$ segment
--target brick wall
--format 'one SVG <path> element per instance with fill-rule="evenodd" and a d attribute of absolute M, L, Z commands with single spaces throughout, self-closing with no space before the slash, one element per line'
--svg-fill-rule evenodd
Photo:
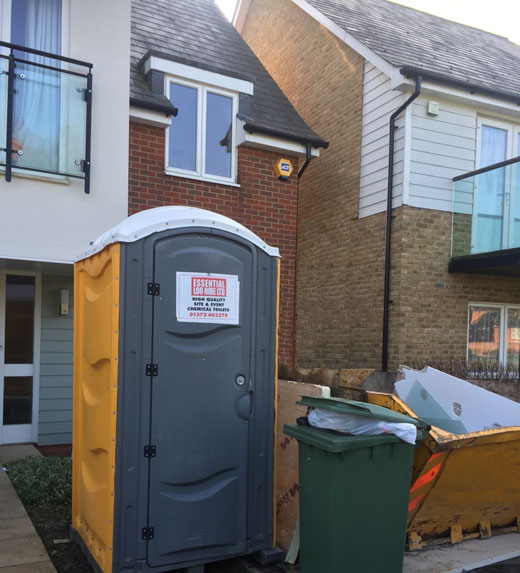
<path fill-rule="evenodd" d="M 296 233 L 298 182 L 296 171 L 298 158 L 282 154 L 292 160 L 295 171 L 287 182 L 277 181 L 273 171 L 274 164 L 281 154 L 242 146 L 238 152 L 238 175 L 239 187 L 193 180 L 164 174 L 165 134 L 164 129 L 131 122 L 130 128 L 129 177 L 129 214 L 150 208 L 168 205 L 186 205 L 211 210 L 236 220 L 253 231 L 270 245 L 279 248 L 282 256 L 281 271 L 280 323 L 279 357 L 284 364 L 293 364 L 294 328 Z"/>
<path fill-rule="evenodd" d="M 331 145 L 310 166 L 300 181 L 297 269 L 296 363 L 300 366 L 326 366 L 330 368 L 381 368 L 384 262 L 386 213 L 358 219 L 361 132 L 363 59 L 305 13 L 291 0 L 253 0 L 242 35 L 307 123 Z M 404 207 L 394 210 L 389 325 L 389 369 L 395 369 L 400 363 L 441 358 L 466 358 L 468 302 L 473 301 L 520 304 L 520 283 L 518 279 L 477 275 L 449 274 L 447 270 L 451 247 L 451 213 Z M 459 249 L 470 248 L 468 218 L 461 216 L 455 221 Z"/>
<path fill-rule="evenodd" d="M 313 160 L 300 181 L 298 237 L 296 345 L 296 362 L 301 366 L 317 366 L 323 364 L 330 368 L 355 368 L 376 367 L 380 364 L 385 220 L 384 215 L 358 220 L 363 66 L 363 58 L 336 38 L 289 0 L 254 0 L 242 35 L 301 115 L 312 128 L 331 144 L 329 149 L 320 152 L 320 158 Z"/>
<path fill-rule="evenodd" d="M 396 241 L 401 252 L 399 271 L 395 276 L 392 297 L 397 306 L 392 305 L 390 338 L 391 344 L 390 362 L 391 368 L 414 360 L 425 361 L 432 359 L 453 358 L 464 359 L 466 355 L 468 308 L 468 302 L 483 302 L 520 304 L 520 280 L 511 277 L 476 275 L 461 273 L 448 273 L 448 263 L 450 258 L 452 213 L 433 210 L 419 209 L 406 206 L 396 211 Z"/>

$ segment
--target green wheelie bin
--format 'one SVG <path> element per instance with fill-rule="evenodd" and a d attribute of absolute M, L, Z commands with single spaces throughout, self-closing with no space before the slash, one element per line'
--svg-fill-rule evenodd
<path fill-rule="evenodd" d="M 299 441 L 300 547 L 300 573 L 402 573 L 409 495 L 415 446 L 405 442 L 392 434 L 370 435 L 341 435 L 316 428 L 293 424 L 286 424 L 283 431 Z M 417 443 L 426 437 L 429 426 L 421 420 L 400 414 L 380 406 L 336 398 L 319 398 L 303 397 L 299 404 L 314 408 L 327 409 L 392 423 L 411 423 L 418 427 Z"/>

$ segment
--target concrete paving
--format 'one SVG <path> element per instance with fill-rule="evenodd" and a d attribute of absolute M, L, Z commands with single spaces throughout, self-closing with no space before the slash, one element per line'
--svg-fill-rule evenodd
<path fill-rule="evenodd" d="M 418 552 L 407 553 L 404 560 L 403 573 L 462 573 L 520 556 L 520 534 L 513 533 L 505 535 L 499 535 L 487 539 L 466 541 L 455 545 L 445 545 L 432 548 L 428 548 Z"/>
<path fill-rule="evenodd" d="M 55 569 L 23 506 L 14 489 L 6 472 L 0 469 L 0 573 L 55 573 Z M 0 446 L 0 466 L 30 455 L 41 455 L 35 447 L 27 444 L 19 446 Z"/>
<path fill-rule="evenodd" d="M 43 456 L 32 444 L 16 444 L 14 445 L 6 445 L 0 446 L 0 464 L 4 465 L 10 462 L 18 460 L 28 456 Z"/>

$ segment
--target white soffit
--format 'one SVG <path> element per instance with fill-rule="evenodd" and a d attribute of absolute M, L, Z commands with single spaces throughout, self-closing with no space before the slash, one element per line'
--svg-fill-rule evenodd
<path fill-rule="evenodd" d="M 129 117 L 130 115 L 130 120 L 152 126 L 166 128 L 171 125 L 171 118 L 164 112 L 154 111 L 134 106 L 130 106 Z"/>
<path fill-rule="evenodd" d="M 245 80 L 187 65 L 177 62 L 160 58 L 156 56 L 150 56 L 146 61 L 144 65 L 145 75 L 151 70 L 155 70 L 170 75 L 204 84 L 229 90 L 244 94 L 253 95 L 254 91 L 254 83 L 250 81 Z"/>
<path fill-rule="evenodd" d="M 307 153 L 307 149 L 305 145 L 294 141 L 264 134 L 258 132 L 250 133 L 243 129 L 246 122 L 241 120 L 237 120 L 239 128 L 237 131 L 238 136 L 237 141 L 237 145 L 243 145 L 265 149 L 277 152 L 286 152 L 297 155 L 300 157 L 306 157 Z M 313 147 L 311 150 L 311 157 L 320 157 L 320 152 L 318 148 Z"/>
<path fill-rule="evenodd" d="M 134 214 L 107 231 L 93 242 L 90 249 L 78 257 L 78 261 L 89 257 L 103 250 L 106 246 L 116 243 L 129 243 L 138 241 L 152 234 L 172 229 L 189 228 L 198 227 L 221 230 L 243 238 L 265 251 L 269 256 L 280 257 L 278 248 L 271 247 L 254 233 L 239 223 L 225 216 L 202 209 L 182 206 L 167 206 L 147 210 Z"/>

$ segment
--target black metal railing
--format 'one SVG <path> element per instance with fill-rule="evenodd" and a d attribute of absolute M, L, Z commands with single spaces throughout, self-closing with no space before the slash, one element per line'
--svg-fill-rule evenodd
<path fill-rule="evenodd" d="M 71 178 L 83 179 L 85 193 L 90 193 L 92 96 L 92 64 L 83 61 L 0 41 L 0 166 L 5 167 L 5 181 L 11 181 L 13 170 L 17 170 L 48 174 Z"/>

